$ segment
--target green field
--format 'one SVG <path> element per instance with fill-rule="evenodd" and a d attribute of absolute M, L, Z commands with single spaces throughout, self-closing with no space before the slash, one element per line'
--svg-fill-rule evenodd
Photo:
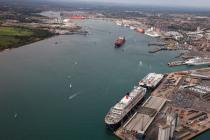
<path fill-rule="evenodd" d="M 0 27 L 0 36 L 29 36 L 33 35 L 33 32 L 31 30 L 23 28 L 11 27 Z"/>
<path fill-rule="evenodd" d="M 9 45 L 15 44 L 19 42 L 19 39 L 18 39 L 14 37 L 6 36 L 0 36 L 0 47 L 5 47 L 3 46 L 7 47 L 5 46 L 11 46 Z"/>
<path fill-rule="evenodd" d="M 0 27 L 0 50 L 4 50 L 5 49 L 18 47 L 20 46 L 34 42 L 38 40 L 40 40 L 50 36 L 52 36 L 52 34 L 47 31 L 38 29 L 31 29 L 23 27 Z"/>

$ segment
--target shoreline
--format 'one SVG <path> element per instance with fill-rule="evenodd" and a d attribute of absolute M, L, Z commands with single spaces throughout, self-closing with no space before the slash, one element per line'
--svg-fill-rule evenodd
<path fill-rule="evenodd" d="M 43 40 L 51 38 L 57 35 L 53 35 L 45 38 L 43 38 L 36 40 L 32 40 L 28 42 L 22 43 L 15 46 L 5 48 L 1 49 L 0 48 L 0 53 L 6 51 L 6 50 L 10 50 L 14 49 L 25 46 L 25 45 L 29 45 Z"/>
<path fill-rule="evenodd" d="M 86 35 L 89 33 L 86 31 L 73 31 L 71 32 L 70 32 L 66 34 L 53 34 L 53 33 L 46 37 L 40 38 L 35 38 L 25 42 L 17 44 L 13 46 L 9 46 L 4 48 L 0 48 L 0 53 L 6 50 L 11 50 L 17 48 L 22 47 L 26 45 L 32 44 L 40 41 L 54 37 L 61 35 Z M 43 29 L 42 31 L 44 31 Z"/>

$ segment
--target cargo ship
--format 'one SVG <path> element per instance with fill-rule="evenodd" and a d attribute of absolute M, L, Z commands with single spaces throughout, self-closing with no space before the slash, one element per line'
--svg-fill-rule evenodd
<path fill-rule="evenodd" d="M 196 57 L 191 59 L 190 59 L 186 61 L 185 60 L 185 64 L 194 66 L 203 65 L 209 65 L 210 63 L 210 58 L 206 58 Z"/>
<path fill-rule="evenodd" d="M 138 86 L 134 86 L 134 89 L 130 92 L 125 95 L 119 102 L 112 107 L 105 117 L 105 123 L 107 127 L 108 128 L 114 131 L 115 130 L 120 127 L 122 123 L 126 121 L 128 118 L 128 114 L 132 112 L 132 110 L 134 110 L 138 104 L 140 104 L 143 100 L 147 90 L 145 88 Z"/>
<path fill-rule="evenodd" d="M 115 48 L 118 48 L 122 46 L 125 42 L 125 37 L 118 37 L 115 42 Z"/>

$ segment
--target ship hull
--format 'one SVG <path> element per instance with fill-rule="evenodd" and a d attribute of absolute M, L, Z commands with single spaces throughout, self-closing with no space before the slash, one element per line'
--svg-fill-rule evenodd
<path fill-rule="evenodd" d="M 122 46 L 125 42 L 125 38 L 123 37 L 119 37 L 115 42 L 115 48 L 118 48 Z"/>
<path fill-rule="evenodd" d="M 209 65 L 210 63 L 186 63 L 187 65 L 192 66 L 196 66 L 205 65 Z"/>
<path fill-rule="evenodd" d="M 125 40 L 120 41 L 122 42 L 116 43 L 115 44 L 115 48 L 118 48 L 122 46 L 123 44 L 124 46 Z"/>
<path fill-rule="evenodd" d="M 120 44 L 115 44 L 115 48 L 120 48 L 124 43 Z"/>
<path fill-rule="evenodd" d="M 119 122 L 115 124 L 106 124 L 106 127 L 108 130 L 115 131 L 121 126 L 121 122 Z"/>

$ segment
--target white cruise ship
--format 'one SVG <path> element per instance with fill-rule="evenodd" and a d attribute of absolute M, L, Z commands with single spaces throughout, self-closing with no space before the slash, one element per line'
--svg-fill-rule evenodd
<path fill-rule="evenodd" d="M 153 27 L 145 31 L 145 35 L 147 35 L 151 37 L 160 37 L 160 35 L 156 32 L 155 32 Z"/>
<path fill-rule="evenodd" d="M 196 57 L 191 59 L 190 59 L 186 61 L 185 60 L 185 64 L 190 65 L 196 65 L 194 66 L 201 65 L 206 65 L 210 64 L 210 58 L 206 58 Z"/>
<path fill-rule="evenodd" d="M 112 107 L 105 117 L 105 123 L 107 127 L 113 130 L 113 129 L 117 129 L 121 124 L 121 122 L 125 121 L 127 119 L 127 115 L 136 105 L 142 101 L 146 93 L 147 89 L 139 86 L 135 86 L 133 90 L 129 93 L 128 93 L 116 104 Z"/>

